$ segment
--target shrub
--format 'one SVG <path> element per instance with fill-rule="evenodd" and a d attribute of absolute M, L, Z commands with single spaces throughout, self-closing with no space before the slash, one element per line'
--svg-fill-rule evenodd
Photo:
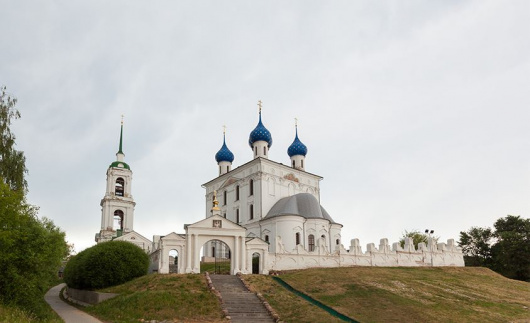
<path fill-rule="evenodd" d="M 70 259 L 65 268 L 64 273 L 64 279 L 68 286 L 73 288 L 82 289 L 94 290 L 121 284 L 143 275 L 147 274 L 149 263 L 148 255 L 139 247 L 131 243 L 123 241 L 111 241 L 98 244 L 90 248 L 86 249 Z"/>

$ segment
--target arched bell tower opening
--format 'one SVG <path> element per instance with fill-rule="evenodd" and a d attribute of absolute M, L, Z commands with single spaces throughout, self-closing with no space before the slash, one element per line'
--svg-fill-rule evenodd
<path fill-rule="evenodd" d="M 124 216 L 124 212 L 121 210 L 117 210 L 114 212 L 113 221 L 113 230 L 116 231 L 122 231 L 123 233 Z"/>
<path fill-rule="evenodd" d="M 174 249 L 171 249 L 169 252 L 169 262 L 168 260 L 169 266 L 169 273 L 178 273 L 178 265 L 179 255 L 178 250 Z"/>
<path fill-rule="evenodd" d="M 115 188 L 115 195 L 123 197 L 124 196 L 125 188 L 125 182 L 123 178 L 121 177 L 120 177 L 116 179 Z"/>

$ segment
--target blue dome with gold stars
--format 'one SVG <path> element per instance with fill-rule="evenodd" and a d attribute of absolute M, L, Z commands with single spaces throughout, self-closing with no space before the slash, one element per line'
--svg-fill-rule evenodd
<path fill-rule="evenodd" d="M 287 152 L 290 158 L 291 157 L 297 155 L 299 155 L 306 156 L 307 152 L 307 147 L 299 140 L 297 132 L 297 128 L 296 130 L 296 134 L 295 138 L 293 142 L 288 148 Z"/>
<path fill-rule="evenodd" d="M 224 161 L 226 161 L 232 163 L 234 159 L 234 155 L 228 148 L 225 141 L 225 136 L 223 136 L 223 144 L 220 150 L 216 153 L 215 158 L 218 163 Z"/>
<path fill-rule="evenodd" d="M 259 141 L 266 141 L 268 144 L 268 148 L 270 148 L 272 144 L 272 137 L 270 132 L 266 129 L 261 120 L 261 111 L 259 114 L 259 120 L 258 124 L 254 130 L 250 133 L 249 140 L 249 144 L 251 148 L 253 144 L 253 143 Z"/>

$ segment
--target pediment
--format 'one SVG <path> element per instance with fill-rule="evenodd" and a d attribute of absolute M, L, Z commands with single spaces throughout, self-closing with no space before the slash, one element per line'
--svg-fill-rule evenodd
<path fill-rule="evenodd" d="M 184 226 L 188 229 L 203 228 L 218 230 L 226 229 L 235 230 L 240 230 L 245 231 L 247 230 L 243 227 L 221 216 L 217 215 L 212 216 L 192 224 Z"/>
<path fill-rule="evenodd" d="M 254 238 L 251 238 L 246 241 L 246 245 L 249 246 L 269 246 L 269 243 L 266 242 L 260 238 L 256 237 L 252 237 Z"/>
<path fill-rule="evenodd" d="M 116 241 L 126 241 L 138 243 L 139 242 L 150 244 L 153 242 L 135 231 L 131 231 L 131 232 L 125 234 L 119 237 L 114 239 Z"/>
<path fill-rule="evenodd" d="M 231 177 L 227 179 L 220 187 L 220 189 L 223 188 L 227 187 L 238 181 L 240 179 L 238 179 L 234 177 Z"/>
<path fill-rule="evenodd" d="M 183 238 L 183 235 L 178 234 L 174 232 L 172 232 L 168 234 L 161 238 L 163 240 L 180 240 L 184 241 L 186 240 L 184 236 Z"/>

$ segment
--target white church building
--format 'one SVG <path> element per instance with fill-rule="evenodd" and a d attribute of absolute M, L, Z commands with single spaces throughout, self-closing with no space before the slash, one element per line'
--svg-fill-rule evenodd
<path fill-rule="evenodd" d="M 201 261 L 206 262 L 225 259 L 230 261 L 230 273 L 254 273 L 267 274 L 271 271 L 323 267 L 364 266 L 464 266 L 463 254 L 452 239 L 438 245 L 430 238 L 427 244 L 421 242 L 416 250 L 410 238 L 406 240 L 403 248 L 397 242 L 390 246 L 387 239 L 381 239 L 378 247 L 373 243 L 368 244 L 364 253 L 357 239 L 351 239 L 347 250 L 344 246 L 341 234 L 342 225 L 334 220 L 320 203 L 320 183 L 322 177 L 306 171 L 307 147 L 300 141 L 296 126 L 293 143 L 286 149 L 291 161 L 289 166 L 268 159 L 269 151 L 273 143 L 271 134 L 263 124 L 260 103 L 258 124 L 250 133 L 248 141 L 253 159 L 232 170 L 233 154 L 228 148 L 224 134 L 222 147 L 215 156 L 218 165 L 219 175 L 201 186 L 205 189 L 205 219 L 184 227 L 185 232 L 179 234 L 174 232 L 164 235 L 155 235 L 152 242 L 133 230 L 134 210 L 135 203 L 131 194 L 132 172 L 128 164 L 124 162 L 123 143 L 123 121 L 121 127 L 119 148 L 116 160 L 108 167 L 106 192 L 101 202 L 102 211 L 100 232 L 96 234 L 96 242 L 123 240 L 136 244 L 150 255 L 151 271 L 161 273 L 199 273 Z"/>

